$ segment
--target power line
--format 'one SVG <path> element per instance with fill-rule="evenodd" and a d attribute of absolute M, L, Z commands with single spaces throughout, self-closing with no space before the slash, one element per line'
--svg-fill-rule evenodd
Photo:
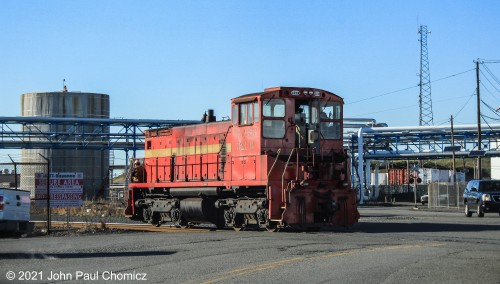
<path fill-rule="evenodd" d="M 490 110 L 498 116 L 500 116 L 500 115 L 496 110 L 496 109 L 492 107 L 484 101 L 481 99 L 481 102 Z"/>
<path fill-rule="evenodd" d="M 493 60 L 479 59 L 482 63 L 500 63 L 500 60 Z"/>
<path fill-rule="evenodd" d="M 487 80 L 494 89 L 498 91 L 496 92 L 500 92 L 500 91 L 488 78 L 482 71 L 481 69 L 480 72 L 483 76 L 483 78 Z"/>
<path fill-rule="evenodd" d="M 471 69 L 464 71 L 451 75 L 444 77 L 442 77 L 442 78 L 431 81 L 431 83 L 437 82 L 443 80 L 457 76 L 463 74 L 467 73 L 471 71 L 475 70 L 475 68 L 471 68 Z"/>
<path fill-rule="evenodd" d="M 492 128 L 486 120 L 487 119 L 484 119 L 483 115 L 482 117 L 483 121 L 485 122 L 490 130 L 494 130 Z"/>
<path fill-rule="evenodd" d="M 481 115 L 484 121 L 484 117 L 485 117 L 492 120 L 499 121 L 500 121 L 500 118 L 494 118 L 483 114 Z"/>
<path fill-rule="evenodd" d="M 481 81 L 480 84 L 484 90 L 486 90 L 487 93 L 497 101 L 500 102 L 500 100 L 485 86 Z"/>
<path fill-rule="evenodd" d="M 484 68 L 489 74 L 496 82 L 496 83 L 500 85 L 500 80 L 497 78 L 496 77 L 487 66 L 487 65 L 483 63 L 483 66 Z"/>
<path fill-rule="evenodd" d="M 387 109 L 382 110 L 373 112 L 365 113 L 357 115 L 353 115 L 354 117 L 358 117 L 367 115 L 385 112 L 410 108 L 416 106 L 413 104 L 411 105 L 409 105 L 395 108 Z M 470 95 L 457 97 L 447 98 L 435 101 L 435 103 L 438 103 L 446 101 L 452 101 L 457 99 L 464 98 L 468 97 L 469 98 L 462 108 L 459 111 L 454 117 L 458 116 L 458 115 L 462 109 L 466 106 L 470 100 L 475 94 Z"/>
<path fill-rule="evenodd" d="M 471 94 L 466 102 L 454 116 L 455 118 L 458 117 L 458 116 L 462 110 L 466 107 L 471 99 L 471 98 L 475 96 L 475 94 L 472 94 L 472 96 Z"/>
<path fill-rule="evenodd" d="M 358 115 L 354 115 L 354 117 L 359 116 L 357 117 L 361 116 L 365 116 L 366 115 L 380 113 L 390 111 L 398 110 L 407 108 L 411 108 L 415 106 L 414 104 L 410 105 L 409 105 L 401 107 L 396 108 L 388 109 L 372 112 L 362 114 Z"/>
<path fill-rule="evenodd" d="M 413 86 L 404 88 L 374 96 L 365 98 L 355 101 L 347 103 L 344 104 L 346 105 L 353 104 L 370 100 L 385 96 L 396 93 L 408 90 L 419 87 L 419 84 Z M 457 73 L 447 76 L 431 81 L 431 83 L 437 82 L 440 81 L 464 74 L 474 70 L 476 69 L 474 68 L 468 70 Z"/>
<path fill-rule="evenodd" d="M 365 98 L 360 100 L 348 103 L 344 103 L 347 105 L 348 104 L 353 104 L 369 100 L 377 98 L 391 94 L 400 92 L 411 89 L 418 87 L 420 85 L 416 85 L 414 86 L 408 87 L 406 88 L 393 91 L 370 97 Z"/>

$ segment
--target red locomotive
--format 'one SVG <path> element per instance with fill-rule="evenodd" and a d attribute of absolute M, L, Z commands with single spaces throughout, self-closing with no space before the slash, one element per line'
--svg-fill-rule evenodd
<path fill-rule="evenodd" d="M 166 222 L 173 222 L 178 228 L 199 223 L 212 223 L 219 227 L 231 227 L 237 230 L 254 227 L 275 231 L 281 228 L 316 229 L 325 227 L 352 226 L 359 218 L 356 202 L 356 193 L 351 187 L 347 152 L 343 148 L 343 98 L 323 90 L 311 88 L 277 87 L 266 89 L 262 92 L 240 96 L 231 100 L 232 120 L 216 121 L 211 110 L 206 117 L 206 123 L 186 126 L 156 129 L 145 132 L 144 181 L 130 183 L 127 198 L 126 216 L 134 220 L 141 220 L 158 226 Z"/>

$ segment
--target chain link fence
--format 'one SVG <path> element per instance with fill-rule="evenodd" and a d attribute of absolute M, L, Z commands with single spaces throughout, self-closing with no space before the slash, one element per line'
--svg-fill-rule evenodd
<path fill-rule="evenodd" d="M 0 186 L 4 188 L 17 189 L 31 192 L 30 196 L 33 200 L 35 197 L 35 177 L 37 173 L 48 174 L 49 170 L 48 162 L 41 157 L 34 157 L 26 156 L 11 158 L 7 159 L 3 158 L 0 161 L 0 167 L 1 171 L 0 178 Z"/>
<path fill-rule="evenodd" d="M 451 182 L 433 182 L 428 185 L 428 202 L 427 206 L 430 208 L 455 208 L 460 209 L 463 205 L 463 192 L 465 188 L 467 183 L 463 182 L 459 182 L 455 183 Z"/>
<path fill-rule="evenodd" d="M 415 185 L 380 185 L 379 188 L 378 195 L 374 186 L 370 187 L 367 193 L 371 201 L 382 202 L 414 202 L 420 205 L 426 206 L 429 208 L 455 208 L 460 209 L 463 205 L 463 192 L 467 183 L 463 182 L 459 182 L 455 183 L 451 182 L 434 182 L 429 184 L 420 184 L 416 185 L 416 194 L 415 191 Z M 421 204 L 421 197 L 425 195 L 429 196 L 426 203 Z"/>
<path fill-rule="evenodd" d="M 420 203 L 420 197 L 427 193 L 427 185 L 417 185 L 416 196 L 414 192 L 415 185 L 404 185 L 379 185 L 378 192 L 375 186 L 371 186 L 365 195 L 369 196 L 371 201 L 380 202 L 414 202 L 416 198 L 417 203 Z"/>
<path fill-rule="evenodd" d="M 42 174 L 47 176 L 51 167 L 51 163 L 43 157 L 38 155 L 0 155 L 0 187 L 10 189 L 24 190 L 30 192 L 31 203 L 30 214 L 31 221 L 42 221 L 36 225 L 35 231 L 51 233 L 54 221 L 66 222 L 66 225 L 58 226 L 59 230 L 62 228 L 69 229 L 69 221 L 78 221 L 84 223 L 83 230 L 93 230 L 96 228 L 103 228 L 107 222 L 118 222 L 123 221 L 122 217 L 124 212 L 123 197 L 123 185 L 117 187 L 107 199 L 88 199 L 84 198 L 82 206 L 76 207 L 57 207 L 47 208 L 47 194 L 40 195 L 36 193 L 36 186 L 37 174 Z"/>

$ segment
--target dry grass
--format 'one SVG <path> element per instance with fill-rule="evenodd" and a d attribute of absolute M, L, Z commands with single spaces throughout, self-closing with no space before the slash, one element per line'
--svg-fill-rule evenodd
<path fill-rule="evenodd" d="M 51 211 L 52 220 L 55 220 L 54 216 L 64 217 L 69 215 L 71 221 L 77 220 L 85 223 L 84 228 L 78 229 L 77 233 L 94 233 L 94 232 L 107 230 L 107 224 L 110 217 L 123 217 L 124 213 L 124 209 L 122 203 L 113 202 L 102 200 L 96 201 L 85 201 L 81 207 L 61 208 L 52 208 Z M 34 206 L 34 203 L 31 208 L 31 212 L 32 216 L 37 215 L 46 216 L 47 213 L 46 208 L 39 208 Z"/>

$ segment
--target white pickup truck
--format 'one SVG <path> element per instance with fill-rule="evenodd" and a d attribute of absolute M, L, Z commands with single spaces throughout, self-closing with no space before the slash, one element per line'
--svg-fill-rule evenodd
<path fill-rule="evenodd" d="M 0 234 L 12 233 L 19 234 L 28 233 L 33 230 L 33 223 L 30 222 L 30 192 L 21 190 L 10 189 L 4 188 L 0 188 Z"/>

